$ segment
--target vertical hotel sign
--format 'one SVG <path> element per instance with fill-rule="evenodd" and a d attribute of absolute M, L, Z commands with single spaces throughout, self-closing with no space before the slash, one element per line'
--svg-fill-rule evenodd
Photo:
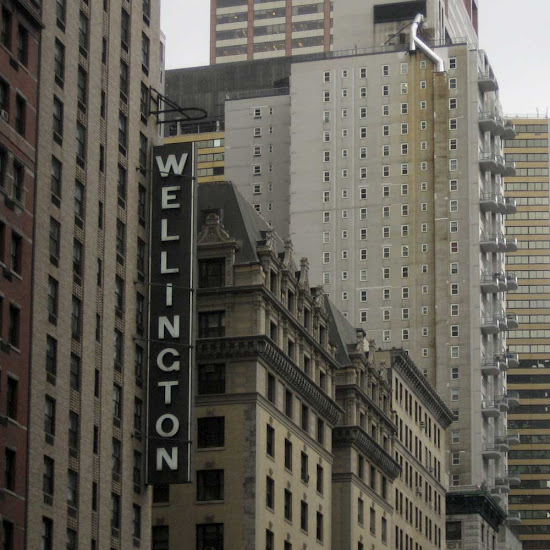
<path fill-rule="evenodd" d="M 150 253 L 150 292 L 148 410 L 147 480 L 149 484 L 177 484 L 191 481 L 191 455 L 190 451 L 192 400 L 191 383 L 194 331 L 194 296 L 193 292 L 195 251 L 195 207 L 194 152 L 192 143 L 178 143 L 153 148 L 153 163 Z"/>

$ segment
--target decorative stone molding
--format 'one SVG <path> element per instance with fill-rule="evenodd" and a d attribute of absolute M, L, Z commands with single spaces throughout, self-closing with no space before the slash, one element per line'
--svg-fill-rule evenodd
<path fill-rule="evenodd" d="M 237 247 L 236 241 L 230 237 L 229 233 L 224 228 L 220 221 L 219 215 L 215 213 L 209 213 L 203 226 L 197 237 L 197 245 L 200 246 L 218 244 L 232 244 Z"/>
<path fill-rule="evenodd" d="M 359 426 L 338 426 L 333 429 L 333 448 L 345 446 L 354 445 L 374 464 L 389 477 L 392 481 L 400 475 L 401 469 L 400 465 L 370 436 Z"/>
<path fill-rule="evenodd" d="M 421 398 L 428 406 L 430 411 L 445 430 L 453 421 L 453 417 L 450 410 L 436 392 L 429 384 L 423 375 L 414 363 L 403 350 L 391 349 L 391 368 L 395 368 L 413 389 L 415 394 Z"/>
<path fill-rule="evenodd" d="M 260 335 L 252 337 L 218 338 L 197 340 L 196 346 L 197 350 L 197 360 L 228 358 L 242 358 L 259 357 L 268 363 L 280 377 L 312 407 L 321 413 L 332 426 L 336 425 L 343 410 L 334 401 L 306 376 L 290 358 L 279 349 L 267 336 Z"/>

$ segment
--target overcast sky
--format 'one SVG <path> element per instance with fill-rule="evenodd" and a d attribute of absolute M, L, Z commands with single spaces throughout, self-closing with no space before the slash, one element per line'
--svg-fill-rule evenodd
<path fill-rule="evenodd" d="M 538 113 L 545 115 L 550 106 L 550 0 L 480 0 L 480 44 L 487 52 L 500 84 L 501 100 L 505 113 Z M 209 64 L 209 20 L 210 0 L 161 0 L 162 10 L 162 28 L 167 38 L 166 55 L 167 69 L 205 65 Z"/>

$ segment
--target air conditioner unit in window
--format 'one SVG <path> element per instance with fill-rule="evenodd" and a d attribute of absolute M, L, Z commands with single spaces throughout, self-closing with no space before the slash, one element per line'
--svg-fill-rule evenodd
<path fill-rule="evenodd" d="M 9 112 L 3 109 L 0 109 L 0 115 L 1 117 L 4 121 L 9 122 Z"/>

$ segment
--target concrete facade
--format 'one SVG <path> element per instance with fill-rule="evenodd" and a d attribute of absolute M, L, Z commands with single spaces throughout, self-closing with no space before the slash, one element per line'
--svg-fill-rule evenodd
<path fill-rule="evenodd" d="M 144 484 L 144 441 L 142 435 L 146 397 L 144 389 L 146 316 L 147 274 L 146 247 L 148 236 L 148 177 L 136 169 L 149 166 L 148 150 L 158 137 L 157 127 L 149 117 L 148 96 L 150 86 L 162 91 L 160 2 L 131 3 L 126 0 L 103 2 L 45 0 L 41 3 L 45 27 L 42 41 L 38 163 L 37 168 L 36 223 L 31 400 L 30 404 L 28 522 L 26 548 L 117 549 L 150 545 L 149 491 Z M 62 164 L 61 185 L 50 186 L 53 156 Z"/>
<path fill-rule="evenodd" d="M 33 251 L 39 74 L 39 56 L 41 28 L 40 9 L 36 2 L 6 1 L 1 2 L 2 31 L 0 39 L 0 266 L 0 458 L 4 475 L 0 484 L 0 544 L 8 550 L 24 547 L 27 483 L 26 475 L 28 451 L 27 443 L 30 364 Z"/>

